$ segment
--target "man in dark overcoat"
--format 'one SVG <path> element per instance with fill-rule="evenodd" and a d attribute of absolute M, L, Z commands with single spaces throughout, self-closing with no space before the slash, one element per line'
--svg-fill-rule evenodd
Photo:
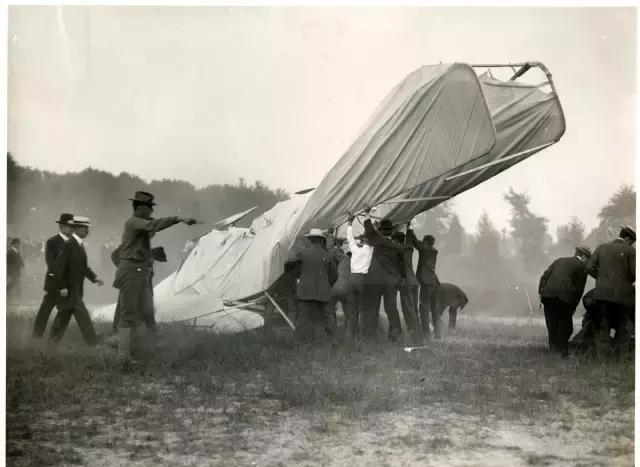
<path fill-rule="evenodd" d="M 619 354 L 626 355 L 629 349 L 630 338 L 634 321 L 635 291 L 635 249 L 633 245 L 636 239 L 636 232 L 630 225 L 622 228 L 618 238 L 610 242 L 604 243 L 597 247 L 588 264 L 587 269 L 589 274 L 596 279 L 596 284 L 593 298 L 597 302 L 600 312 L 600 325 L 596 339 L 596 350 L 601 357 L 610 352 L 609 329 L 615 329 L 614 351 Z"/>
<path fill-rule="evenodd" d="M 71 317 L 74 316 L 78 325 L 87 344 L 93 345 L 97 344 L 97 336 L 88 311 L 83 301 L 84 283 L 85 278 L 102 287 L 103 281 L 98 278 L 88 264 L 87 255 L 83 245 L 84 240 L 89 234 L 90 218 L 75 215 L 70 222 L 73 232 L 68 240 L 62 245 L 56 259 L 54 267 L 54 279 L 55 287 L 60 298 L 58 302 L 58 312 L 51 327 L 50 338 L 55 344 L 61 340 L 69 324 Z"/>
<path fill-rule="evenodd" d="M 545 319 L 548 332 L 549 347 L 551 351 L 559 353 L 563 357 L 568 357 L 569 339 L 573 332 L 573 314 L 582 297 L 587 277 L 586 264 L 592 252 L 586 247 L 576 247 L 574 256 L 558 258 L 548 267 L 540 278 L 538 290 L 544 309 Z"/>
<path fill-rule="evenodd" d="M 285 264 L 285 270 L 297 278 L 296 297 L 296 305 L 299 314 L 296 330 L 296 335 L 302 342 L 313 342 L 316 324 L 320 324 L 335 344 L 337 336 L 337 328 L 333 312 L 330 308 L 332 285 L 338 280 L 338 272 L 333 254 L 326 250 L 326 239 L 321 229 L 310 229 L 312 230 L 306 236 L 309 244 L 296 253 L 295 259 L 288 260 Z"/>
<path fill-rule="evenodd" d="M 59 233 L 46 240 L 45 247 L 45 260 L 47 268 L 44 283 L 44 288 L 45 294 L 35 319 L 33 330 L 33 337 L 38 338 L 42 337 L 46 328 L 51 312 L 56 305 L 60 297 L 56 288 L 56 283 L 54 274 L 55 262 L 62 245 L 70 238 L 73 232 L 73 228 L 69 223 L 73 218 L 73 214 L 67 213 L 62 213 L 57 223 L 59 227 Z"/>
<path fill-rule="evenodd" d="M 388 336 L 393 343 L 402 337 L 402 329 L 397 307 L 397 297 L 400 286 L 406 275 L 406 269 L 403 252 L 400 248 L 391 238 L 393 231 L 392 221 L 385 219 L 381 221 L 379 230 L 374 227 L 369 217 L 369 213 L 367 209 L 364 224 L 364 233 L 368 242 L 373 248 L 370 266 L 364 280 L 365 288 L 365 303 L 363 321 L 363 338 L 370 340 L 375 339 L 377 333 L 380 302 L 384 298 L 384 309 L 389 321 Z"/>
<path fill-rule="evenodd" d="M 405 233 L 399 231 L 392 235 L 393 240 L 397 243 L 403 254 L 406 271 L 406 276 L 400 286 L 400 297 L 401 307 L 408 334 L 417 343 L 421 334 L 417 316 L 418 310 L 418 304 L 419 284 L 413 266 L 413 253 L 414 249 L 412 245 L 406 242 L 406 237 Z"/>
<path fill-rule="evenodd" d="M 437 303 L 437 290 L 440 284 L 436 271 L 436 266 L 438 251 L 435 247 L 435 238 L 431 235 L 426 235 L 421 242 L 416 237 L 413 229 L 407 229 L 407 240 L 419 253 L 419 257 L 416 275 L 420 285 L 419 308 L 419 315 L 423 336 L 426 340 L 430 338 L 430 331 L 429 322 L 431 317 L 435 337 L 437 339 L 441 338 L 440 319 Z"/>

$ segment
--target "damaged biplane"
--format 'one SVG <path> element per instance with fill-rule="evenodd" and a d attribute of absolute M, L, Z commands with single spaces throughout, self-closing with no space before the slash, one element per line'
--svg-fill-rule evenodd
<path fill-rule="evenodd" d="M 361 213 L 368 206 L 376 206 L 376 216 L 399 224 L 489 179 L 558 141 L 565 131 L 565 120 L 551 75 L 543 64 L 536 62 L 501 65 L 471 65 L 459 63 L 424 66 L 412 72 L 389 93 L 376 110 L 359 137 L 313 190 L 303 190 L 254 219 L 250 228 L 217 227 L 197 239 L 187 257 L 176 271 L 156 286 L 154 292 L 158 322 L 180 322 L 207 327 L 217 332 L 234 331 L 262 326 L 263 317 L 254 311 L 269 308 L 284 314 L 282 299 L 273 299 L 284 270 L 284 263 L 294 250 L 297 237 L 311 227 L 340 231 L 348 212 Z M 524 84 L 520 78 L 532 68 L 544 72 L 546 80 L 538 84 Z M 513 76 L 506 81 L 493 78 L 491 68 L 513 68 Z M 115 309 L 111 306 L 98 311 L 98 318 L 111 319 Z"/>

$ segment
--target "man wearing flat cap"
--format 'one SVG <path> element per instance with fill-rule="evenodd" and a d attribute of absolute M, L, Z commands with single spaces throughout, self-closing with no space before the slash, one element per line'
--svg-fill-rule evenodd
<path fill-rule="evenodd" d="M 569 340 L 573 332 L 573 325 L 572 316 L 583 295 L 587 277 L 586 264 L 592 252 L 586 247 L 576 247 L 574 256 L 556 259 L 547 269 L 540 278 L 538 291 L 544 308 L 545 319 L 548 332 L 549 347 L 551 351 L 559 353 L 563 358 L 568 356 Z"/>
<path fill-rule="evenodd" d="M 296 305 L 299 314 L 296 335 L 301 341 L 312 342 L 314 337 L 316 324 L 320 324 L 334 343 L 337 336 L 337 327 L 333 312 L 330 308 L 332 286 L 338 280 L 338 271 L 333 255 L 325 249 L 326 239 L 321 229 L 311 229 L 306 236 L 309 244 L 297 253 L 295 259 L 289 260 L 285 263 L 285 271 L 298 278 L 296 292 Z"/>
<path fill-rule="evenodd" d="M 393 230 L 393 224 L 388 218 L 381 221 L 379 230 L 374 227 L 369 216 L 370 209 L 366 209 L 365 213 L 364 232 L 368 242 L 373 248 L 370 266 L 364 280 L 365 288 L 365 305 L 362 318 L 363 324 L 363 337 L 368 340 L 374 340 L 377 333 L 380 302 L 384 298 L 384 309 L 389 321 L 388 336 L 390 341 L 395 342 L 402 337 L 402 330 L 397 305 L 397 297 L 400 286 L 406 275 L 406 269 L 403 252 L 391 238 Z"/>
<path fill-rule="evenodd" d="M 624 357 L 629 350 L 635 303 L 635 250 L 632 245 L 636 242 L 636 232 L 632 227 L 626 226 L 621 229 L 618 239 L 599 245 L 595 250 L 587 266 L 588 273 L 597 280 L 593 298 L 597 302 L 600 312 L 600 326 L 596 339 L 596 351 L 601 356 L 607 355 L 610 351 L 609 328 L 615 329 L 614 351 Z"/>
<path fill-rule="evenodd" d="M 54 273 L 55 261 L 62 246 L 72 235 L 73 229 L 70 223 L 73 219 L 73 215 L 69 213 L 62 213 L 57 221 L 59 232 L 47 240 L 45 244 L 45 260 L 47 268 L 44 283 L 44 288 L 45 294 L 35 319 L 33 330 L 33 338 L 42 338 L 51 312 L 60 298 L 56 289 L 56 285 Z"/>
<path fill-rule="evenodd" d="M 58 312 L 51 327 L 50 338 L 54 343 L 61 340 L 69 324 L 71 317 L 74 316 L 87 344 L 96 346 L 97 336 L 88 311 L 83 300 L 84 282 L 85 278 L 102 287 L 103 281 L 98 278 L 88 264 L 87 255 L 83 245 L 84 240 L 88 236 L 91 223 L 89 218 L 75 215 L 69 222 L 73 230 L 69 239 L 62 245 L 55 261 L 53 281 L 60 298 L 57 304 Z"/>
<path fill-rule="evenodd" d="M 125 223 L 120 245 L 114 255 L 114 259 L 117 265 L 113 286 L 119 290 L 117 315 L 119 319 L 118 326 L 118 358 L 124 362 L 129 362 L 131 355 L 131 345 L 132 333 L 141 321 L 147 325 L 147 329 L 154 331 L 155 320 L 154 315 L 152 281 L 154 255 L 151 246 L 151 239 L 156 233 L 181 222 L 191 225 L 195 224 L 196 220 L 190 217 L 182 216 L 174 216 L 155 219 L 151 217 L 156 204 L 152 194 L 142 191 L 137 191 L 133 198 L 128 199 L 132 202 L 133 214 Z"/>

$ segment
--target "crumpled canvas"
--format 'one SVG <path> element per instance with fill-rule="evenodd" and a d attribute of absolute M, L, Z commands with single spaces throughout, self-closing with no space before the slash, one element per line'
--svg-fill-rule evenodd
<path fill-rule="evenodd" d="M 449 177 L 520 152 L 558 141 L 565 131 L 565 122 L 557 95 L 514 81 L 502 82 L 485 73 L 478 77 L 471 66 L 457 63 L 421 67 L 409 75 L 391 91 L 378 107 L 360 135 L 312 193 L 293 196 L 255 219 L 249 229 L 230 228 L 223 232 L 215 230 L 202 237 L 180 268 L 155 288 L 155 298 L 160 310 L 163 303 L 171 303 L 171 311 L 162 318 L 179 319 L 181 299 L 184 303 L 184 314 L 190 313 L 188 303 L 198 302 L 198 310 L 221 308 L 223 300 L 238 300 L 257 295 L 268 289 L 282 274 L 284 262 L 291 254 L 299 237 L 311 228 L 330 229 L 344 224 L 347 210 L 357 211 L 390 199 L 452 197 L 475 186 L 534 154 L 538 149 L 508 160 L 453 179 Z M 444 201 L 444 198 L 399 204 L 379 204 L 376 214 L 398 224 Z"/>

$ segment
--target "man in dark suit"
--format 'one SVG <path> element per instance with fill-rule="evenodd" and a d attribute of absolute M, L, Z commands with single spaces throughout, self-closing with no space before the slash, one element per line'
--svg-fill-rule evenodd
<path fill-rule="evenodd" d="M 468 302 L 468 299 L 465 293 L 456 285 L 448 283 L 440 283 L 436 293 L 437 297 L 438 314 L 441 320 L 444 312 L 447 307 L 449 307 L 449 313 L 448 330 L 455 330 L 457 317 L 458 312 L 464 308 Z"/>
<path fill-rule="evenodd" d="M 588 273 L 597 280 L 593 297 L 600 309 L 600 326 L 596 339 L 596 351 L 601 357 L 610 352 L 609 328 L 615 329 L 614 350 L 624 356 L 628 352 L 632 327 L 635 302 L 635 250 L 632 246 L 636 239 L 635 229 L 628 226 L 621 229 L 619 236 L 616 240 L 599 245 L 594 252 L 587 267 Z"/>
<path fill-rule="evenodd" d="M 437 290 L 440 283 L 436 271 L 436 266 L 438 251 L 434 246 L 435 242 L 435 238 L 430 235 L 426 235 L 421 242 L 416 237 L 412 229 L 407 229 L 407 240 L 419 253 L 418 265 L 416 275 L 420 284 L 419 315 L 423 336 L 426 340 L 430 338 L 429 317 L 431 316 L 432 323 L 436 339 L 441 338 L 440 319 L 437 307 Z"/>
<path fill-rule="evenodd" d="M 413 246 L 406 241 L 406 235 L 402 232 L 396 232 L 392 235 L 392 239 L 397 243 L 403 254 L 406 272 L 405 278 L 400 286 L 400 295 L 401 307 L 408 334 L 410 335 L 414 342 L 418 342 L 421 334 L 417 317 L 418 309 L 418 302 L 419 286 L 413 266 Z"/>
<path fill-rule="evenodd" d="M 13 238 L 9 240 L 7 247 L 7 261 L 6 266 L 7 284 L 6 282 L 7 296 L 7 300 L 19 300 L 21 293 L 21 281 L 24 264 L 20 250 L 20 240 L 17 238 Z"/>
<path fill-rule="evenodd" d="M 374 227 L 369 217 L 369 210 L 367 210 L 364 225 L 364 233 L 368 243 L 373 247 L 371 262 L 366 276 L 364 280 L 365 288 L 365 301 L 363 321 L 363 337 L 370 340 L 375 339 L 377 333 L 380 302 L 384 298 L 384 309 L 389 321 L 388 336 L 393 343 L 402 336 L 402 329 L 397 307 L 397 297 L 400 286 L 406 275 L 406 269 L 403 252 L 400 248 L 391 238 L 393 231 L 392 222 L 386 219 L 381 221 L 379 230 Z"/>
<path fill-rule="evenodd" d="M 88 265 L 87 256 L 83 243 L 89 232 L 90 222 L 88 217 L 74 216 L 70 223 L 73 229 L 71 237 L 62 246 L 55 262 L 54 269 L 54 279 L 60 298 L 58 305 L 59 310 L 51 328 L 50 338 L 55 344 L 61 340 L 73 314 L 87 344 L 94 346 L 97 342 L 97 336 L 88 311 L 83 301 L 84 280 L 86 278 L 102 287 L 103 281 L 99 279 Z"/>
<path fill-rule="evenodd" d="M 285 263 L 285 271 L 290 272 L 297 278 L 296 303 L 299 315 L 296 334 L 300 340 L 308 342 L 313 341 L 316 323 L 320 323 L 329 337 L 336 343 L 337 328 L 333 313 L 330 307 L 332 285 L 337 281 L 338 273 L 333 255 L 325 249 L 326 241 L 321 229 L 312 229 L 306 236 L 309 244 L 297 253 L 295 259 L 289 260 Z"/>
<path fill-rule="evenodd" d="M 549 347 L 551 351 L 560 353 L 563 358 L 568 356 L 568 343 L 573 331 L 573 325 L 572 316 L 583 294 L 587 276 L 586 264 L 592 252 L 586 247 L 576 247 L 574 256 L 559 258 L 553 262 L 540 278 L 538 291 L 544 308 L 545 319 L 548 331 Z"/>
<path fill-rule="evenodd" d="M 55 261 L 62 246 L 71 236 L 73 231 L 69 222 L 73 219 L 73 215 L 69 213 L 62 213 L 58 221 L 59 229 L 59 233 L 47 240 L 45 244 L 45 259 L 47 268 L 44 283 L 44 288 L 45 294 L 35 319 L 33 333 L 33 338 L 40 338 L 43 336 L 49 317 L 59 298 L 58 290 L 56 290 L 54 273 Z"/>

